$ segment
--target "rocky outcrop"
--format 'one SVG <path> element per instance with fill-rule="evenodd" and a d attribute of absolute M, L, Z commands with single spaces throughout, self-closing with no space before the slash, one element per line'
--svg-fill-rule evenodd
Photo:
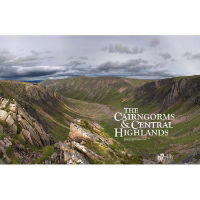
<path fill-rule="evenodd" d="M 84 154 L 89 158 L 93 160 L 100 160 L 103 158 L 88 148 L 83 145 L 82 145 L 79 143 L 72 141 L 72 147 L 76 148 L 76 149 Z"/>
<path fill-rule="evenodd" d="M 38 159 L 41 155 L 41 153 L 32 151 L 31 150 L 24 147 L 24 145 L 18 143 L 17 140 L 13 139 L 9 136 L 6 136 L 1 139 L 0 140 L 0 164 L 10 164 L 17 163 L 28 164 L 33 163 L 34 160 Z"/>
<path fill-rule="evenodd" d="M 180 100 L 189 101 L 189 103 L 199 104 L 200 88 L 200 77 L 196 76 L 192 77 L 174 78 L 173 78 L 154 81 L 149 83 L 144 84 L 142 87 L 137 88 L 136 94 L 135 96 L 136 100 L 140 100 L 142 104 L 143 105 L 152 103 L 156 105 L 159 104 L 161 109 L 162 110 L 174 104 Z"/>
<path fill-rule="evenodd" d="M 56 151 L 54 154 L 52 154 L 51 158 L 54 163 L 58 163 L 73 164 L 87 164 L 89 163 L 84 155 L 75 148 L 73 148 L 73 146 L 71 142 L 67 141 L 63 142 L 60 142 L 56 144 L 55 143 Z"/>
<path fill-rule="evenodd" d="M 76 123 L 71 123 L 70 126 L 69 138 L 71 138 L 73 140 L 78 142 L 90 140 L 90 141 L 94 141 L 99 142 L 97 141 L 104 143 L 104 145 L 108 146 L 110 141 L 98 134 L 104 129 L 98 124 L 93 122 L 91 122 L 86 124 L 86 125 L 88 129 L 85 128 L 81 126 L 81 120 L 80 122 L 76 121 Z"/>
<path fill-rule="evenodd" d="M 129 160 L 131 159 L 132 155 L 127 152 L 119 143 L 110 138 L 104 132 L 103 128 L 99 124 L 89 121 L 79 119 L 71 123 L 70 128 L 69 139 L 63 142 L 59 142 L 54 145 L 56 150 L 51 157 L 51 163 L 79 164 L 98 163 L 98 164 L 109 163 L 119 163 L 123 162 L 126 163 L 126 159 Z"/>
<path fill-rule="evenodd" d="M 50 145 L 54 143 L 54 139 L 53 138 L 50 134 L 46 133 L 41 124 L 27 113 L 24 108 L 21 107 L 14 99 L 10 100 L 9 99 L 1 98 L 0 101 L 0 131 L 5 134 L 12 134 L 16 135 L 21 133 L 24 139 L 24 140 L 32 145 L 36 146 L 40 146 Z"/>
<path fill-rule="evenodd" d="M 182 96 L 183 96 L 186 84 L 187 84 L 187 80 L 185 79 L 181 79 L 179 80 L 175 80 L 174 83 L 173 83 L 170 91 L 165 98 L 163 102 L 164 105 L 170 105 L 176 102 L 176 100 Z"/>
<path fill-rule="evenodd" d="M 35 152 L 31 151 L 23 146 L 24 145 L 18 144 L 14 144 L 12 148 L 13 148 L 13 152 L 15 157 L 19 160 L 20 160 L 20 163 L 27 164 L 33 163 L 33 161 L 41 157 L 41 153 L 39 152 Z"/>

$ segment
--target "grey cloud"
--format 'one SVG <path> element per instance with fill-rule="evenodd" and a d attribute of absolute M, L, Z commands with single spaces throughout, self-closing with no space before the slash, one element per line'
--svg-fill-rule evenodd
<path fill-rule="evenodd" d="M 142 76 L 157 76 L 168 77 L 173 75 L 161 64 L 157 63 L 157 64 L 149 62 L 150 61 L 141 58 L 128 60 L 124 62 L 115 62 L 109 61 L 95 66 L 95 65 L 91 66 L 86 60 L 78 58 L 76 59 L 70 60 L 66 63 L 62 65 L 49 66 L 41 63 L 41 58 L 45 58 L 36 52 L 31 52 L 31 54 L 27 56 L 21 57 L 17 57 L 8 52 L 0 52 L 0 79 L 22 79 L 38 77 L 46 78 L 51 77 L 51 78 L 55 77 L 76 76 L 84 75 L 93 76 L 118 75 L 118 76 L 122 75 L 129 76 L 127 75 Z"/>
<path fill-rule="evenodd" d="M 31 56 L 35 59 L 46 59 L 53 58 L 52 53 L 52 51 L 47 50 L 49 51 L 41 51 L 31 50 L 30 52 L 30 56 L 29 54 L 30 58 Z"/>
<path fill-rule="evenodd" d="M 126 62 L 112 62 L 110 61 L 102 64 L 96 67 L 98 68 L 94 69 L 98 72 L 106 72 L 120 70 L 124 70 L 124 71 L 131 68 L 135 68 L 135 69 L 141 66 L 142 65 L 147 64 L 147 61 L 142 59 L 131 59 L 133 60 L 129 60 Z"/>
<path fill-rule="evenodd" d="M 91 69 L 91 73 L 98 74 L 107 74 L 105 75 L 121 74 L 129 76 L 152 76 L 169 77 L 173 77 L 174 75 L 166 69 L 163 65 L 158 63 L 156 64 L 152 64 L 145 60 L 141 59 L 131 59 L 133 60 L 129 60 L 126 62 L 107 62 L 100 65 L 95 68 Z"/>
<path fill-rule="evenodd" d="M 87 60 L 89 59 L 85 56 L 80 56 L 79 59 L 83 60 Z"/>
<path fill-rule="evenodd" d="M 16 57 L 16 56 L 7 51 L 0 51 L 0 66 L 8 67 L 13 66 L 25 66 L 27 67 L 40 64 L 42 62 L 52 58 L 52 56 L 51 56 L 47 54 L 47 55 L 42 52 L 40 53 L 36 51 L 32 50 L 29 55 L 24 56 L 20 57 Z"/>
<path fill-rule="evenodd" d="M 49 68 L 42 66 L 40 66 L 45 61 L 53 57 L 49 56 L 49 53 L 44 52 L 40 52 L 34 51 L 35 50 L 30 51 L 29 55 L 18 57 L 7 51 L 3 50 L 1 51 L 0 52 L 0 78 L 8 78 L 12 79 L 15 78 L 17 79 L 23 77 L 27 77 L 42 76 L 50 74 L 55 72 L 60 69 L 53 67 Z M 37 67 L 37 66 L 39 66 L 41 67 Z"/>
<path fill-rule="evenodd" d="M 75 60 L 71 61 L 64 65 L 74 67 L 81 65 L 86 64 L 86 62 L 78 60 Z"/>
<path fill-rule="evenodd" d="M 160 40 L 157 38 L 152 39 L 149 43 L 149 46 L 153 48 L 157 47 L 160 43 Z"/>
<path fill-rule="evenodd" d="M 70 56 L 66 59 L 69 60 L 88 60 L 88 57 L 84 56 L 74 57 L 76 56 Z"/>
<path fill-rule="evenodd" d="M 101 49 L 104 51 L 106 51 L 110 53 L 114 53 L 125 54 L 140 54 L 145 50 L 142 48 L 130 48 L 121 44 L 111 44 L 108 46 L 106 46 Z"/>
<path fill-rule="evenodd" d="M 64 74 L 72 74 L 74 73 L 79 74 L 83 73 L 88 70 L 90 66 L 86 63 L 86 58 L 81 58 L 70 60 L 66 63 L 62 65 L 52 65 L 50 66 L 46 64 L 49 60 L 51 58 L 51 52 L 38 52 L 34 50 L 30 51 L 29 55 L 21 57 L 17 57 L 7 51 L 0 51 L 0 78 L 3 79 L 14 79 L 29 78 L 40 77 L 57 76 L 61 76 Z M 88 68 L 86 66 L 87 64 Z"/>
<path fill-rule="evenodd" d="M 167 60 L 172 59 L 172 58 L 171 54 L 167 53 L 161 53 L 160 55 L 163 59 Z"/>
<path fill-rule="evenodd" d="M 72 60 L 76 57 L 70 56 L 66 59 L 68 60 Z"/>
<path fill-rule="evenodd" d="M 194 54 L 189 52 L 185 52 L 183 56 L 187 58 L 189 60 L 200 60 L 200 53 L 194 53 Z"/>

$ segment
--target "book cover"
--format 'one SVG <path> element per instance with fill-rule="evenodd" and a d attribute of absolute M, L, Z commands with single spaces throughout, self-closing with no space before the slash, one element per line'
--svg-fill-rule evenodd
<path fill-rule="evenodd" d="M 200 57 L 199 36 L 0 36 L 0 164 L 7 164 L 196 164 L 200 163 Z"/>

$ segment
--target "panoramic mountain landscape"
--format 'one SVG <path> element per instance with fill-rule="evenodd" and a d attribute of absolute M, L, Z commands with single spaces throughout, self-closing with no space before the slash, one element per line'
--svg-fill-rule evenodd
<path fill-rule="evenodd" d="M 0 81 L 0 94 L 1 98 L 0 107 L 0 157 L 1 163 L 48 164 L 54 164 L 63 163 L 69 164 L 94 163 L 99 164 L 103 163 L 140 164 L 144 163 L 151 164 L 159 163 L 156 158 L 159 154 L 172 155 L 173 159 L 167 160 L 166 163 L 198 163 L 200 158 L 200 123 L 199 119 L 200 115 L 200 76 L 193 76 L 189 77 L 179 77 L 153 81 L 116 77 L 82 77 L 43 81 L 39 83 L 35 83 L 12 81 Z M 128 140 L 114 137 L 114 127 L 118 126 L 113 118 L 115 112 L 123 110 L 124 106 L 138 107 L 141 113 L 175 113 L 176 117 L 172 123 L 174 128 L 171 130 L 168 137 L 148 137 L 141 140 Z"/>

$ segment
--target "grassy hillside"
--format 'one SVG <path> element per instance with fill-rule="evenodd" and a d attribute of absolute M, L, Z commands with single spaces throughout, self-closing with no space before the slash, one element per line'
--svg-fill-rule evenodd
<path fill-rule="evenodd" d="M 145 80 L 140 80 L 127 78 L 113 77 L 80 77 L 76 78 L 70 78 L 58 80 L 47 80 L 40 83 L 42 85 L 52 89 L 60 94 L 64 95 L 63 96 L 75 99 L 87 101 L 88 102 L 104 104 L 108 105 L 114 108 L 118 108 L 121 107 L 129 102 L 133 101 L 135 94 L 136 88 L 140 86 L 149 81 Z"/>

